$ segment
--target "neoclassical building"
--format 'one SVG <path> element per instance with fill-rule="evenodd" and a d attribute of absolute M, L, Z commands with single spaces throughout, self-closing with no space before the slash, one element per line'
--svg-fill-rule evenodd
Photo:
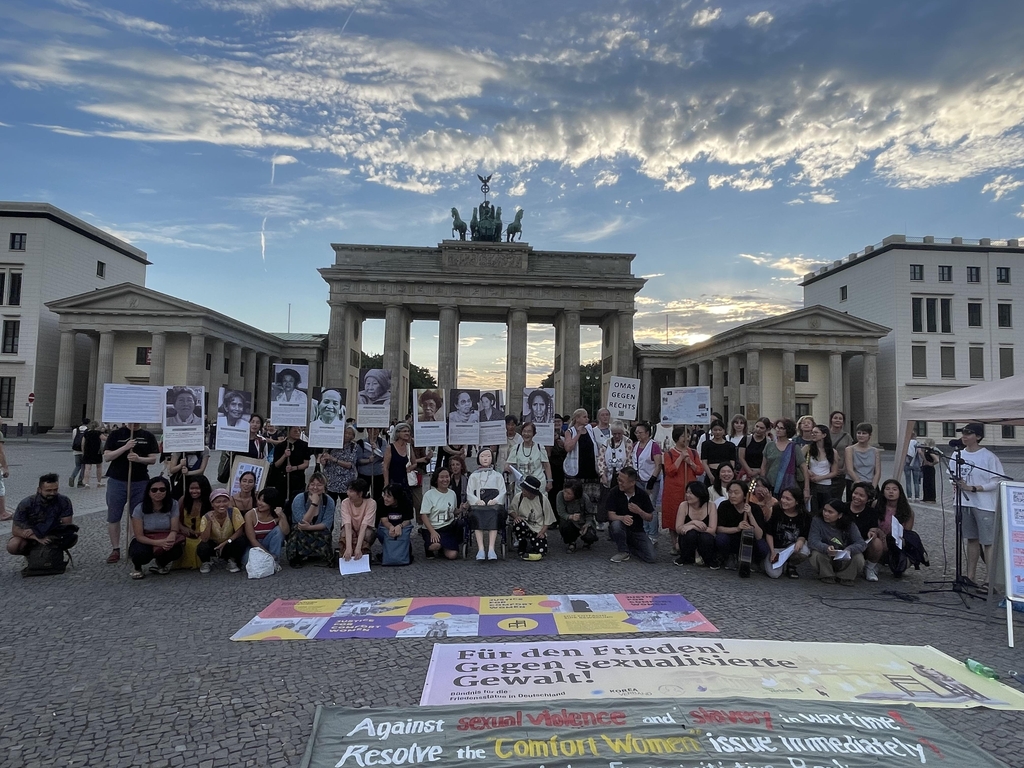
<path fill-rule="evenodd" d="M 833 410 L 843 410 L 850 422 L 865 421 L 878 424 L 877 360 L 879 340 L 890 332 L 890 328 L 822 306 L 811 306 L 793 312 L 740 325 L 695 345 L 637 344 L 637 374 L 641 381 L 640 414 L 651 421 L 659 419 L 660 388 L 692 386 L 710 386 L 712 409 L 727 418 L 742 412 L 750 422 L 763 415 L 774 418 L 810 415 L 823 422 Z"/>

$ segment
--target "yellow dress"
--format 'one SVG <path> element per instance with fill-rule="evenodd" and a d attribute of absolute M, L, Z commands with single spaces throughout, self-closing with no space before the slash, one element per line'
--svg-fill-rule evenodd
<path fill-rule="evenodd" d="M 197 549 L 200 542 L 200 538 L 186 538 L 184 553 L 174 564 L 174 569 L 199 569 L 200 563 L 197 553 Z M 182 514 L 181 526 L 183 533 L 186 529 L 199 535 L 203 515 L 187 512 Z"/>

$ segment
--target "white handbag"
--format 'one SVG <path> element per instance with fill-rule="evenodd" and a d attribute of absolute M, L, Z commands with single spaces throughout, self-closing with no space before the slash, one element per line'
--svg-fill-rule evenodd
<path fill-rule="evenodd" d="M 261 548 L 255 547 L 248 551 L 248 560 L 246 566 L 247 575 L 249 579 L 258 579 L 271 576 L 276 572 L 276 562 L 271 554 Z"/>

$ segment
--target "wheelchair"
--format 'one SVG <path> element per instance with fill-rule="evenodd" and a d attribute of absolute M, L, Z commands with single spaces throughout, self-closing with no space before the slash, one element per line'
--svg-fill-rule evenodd
<path fill-rule="evenodd" d="M 499 520 L 498 534 L 496 542 L 496 553 L 502 561 L 508 559 L 508 551 L 512 547 L 513 537 L 511 522 L 506 501 L 503 521 Z M 469 512 L 460 518 L 463 529 L 463 536 L 459 551 L 462 560 L 475 559 L 475 538 Z M 473 559 L 469 555 L 472 550 L 474 554 Z"/>

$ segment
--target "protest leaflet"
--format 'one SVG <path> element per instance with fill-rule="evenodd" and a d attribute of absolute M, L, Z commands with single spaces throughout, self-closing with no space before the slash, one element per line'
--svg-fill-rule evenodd
<path fill-rule="evenodd" d="M 709 424 L 711 416 L 710 409 L 710 388 L 705 386 L 672 388 L 661 389 L 661 414 L 660 423 L 665 426 L 682 425 Z"/>

